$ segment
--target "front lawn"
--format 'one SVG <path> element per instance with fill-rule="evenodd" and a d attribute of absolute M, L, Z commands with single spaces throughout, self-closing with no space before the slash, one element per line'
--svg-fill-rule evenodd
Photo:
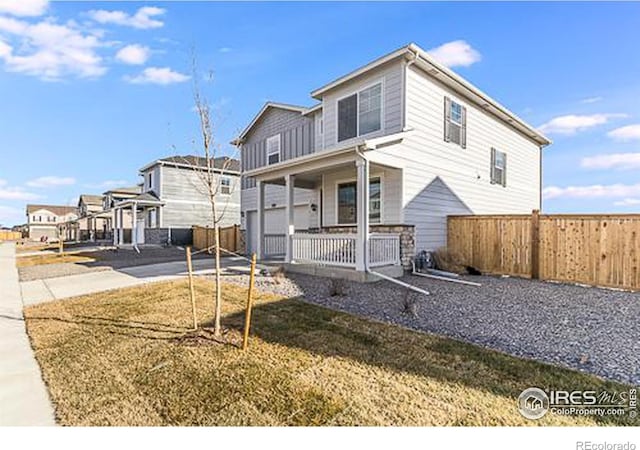
<path fill-rule="evenodd" d="M 190 333 L 191 313 L 186 280 L 103 293 L 29 307 L 25 311 L 28 331 L 55 406 L 58 423 L 65 425 L 566 425 L 627 424 L 627 418 L 588 418 L 561 417 L 548 414 L 540 421 L 528 421 L 519 415 L 515 401 L 524 388 L 533 386 L 560 389 L 620 390 L 629 388 L 573 371 L 524 360 L 474 346 L 336 312 L 296 300 L 260 294 L 256 300 L 249 351 L 243 352 L 233 345 L 215 343 L 208 332 Z M 240 340 L 246 289 L 225 284 L 224 321 L 231 341 L 238 344 Z M 197 279 L 198 310 L 203 323 L 210 320 L 212 283 Z"/>
<path fill-rule="evenodd" d="M 56 253 L 47 254 L 26 256 L 21 256 L 16 259 L 16 266 L 19 268 L 30 267 L 40 265 L 66 263 L 82 263 L 95 262 L 96 258 L 78 254 L 70 254 L 66 253 L 60 254 Z"/>

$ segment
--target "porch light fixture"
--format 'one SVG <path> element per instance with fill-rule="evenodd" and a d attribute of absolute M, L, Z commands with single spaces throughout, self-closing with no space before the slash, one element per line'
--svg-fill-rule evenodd
<path fill-rule="evenodd" d="M 313 204 L 310 204 L 310 208 L 312 212 L 316 212 L 317 210 L 317 205 L 315 203 L 311 203 Z"/>

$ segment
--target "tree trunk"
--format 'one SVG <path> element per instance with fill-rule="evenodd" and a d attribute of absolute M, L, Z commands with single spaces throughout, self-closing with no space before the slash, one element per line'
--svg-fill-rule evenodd
<path fill-rule="evenodd" d="M 215 280 L 216 284 L 215 295 L 215 316 L 214 335 L 218 338 L 221 334 L 221 286 L 220 263 L 220 236 L 219 231 L 220 227 L 217 223 L 214 228 L 215 246 Z"/>

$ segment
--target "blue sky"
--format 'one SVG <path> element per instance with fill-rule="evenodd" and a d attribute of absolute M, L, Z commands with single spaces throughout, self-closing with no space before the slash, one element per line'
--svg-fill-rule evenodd
<path fill-rule="evenodd" d="M 435 52 L 456 71 L 531 124 L 542 128 L 555 142 L 544 151 L 545 212 L 632 212 L 640 210 L 640 64 L 637 47 L 640 38 L 640 3 L 366 3 L 48 2 L 44 0 L 0 0 L 0 225 L 23 223 L 25 203 L 70 204 L 82 193 L 100 193 L 116 185 L 137 183 L 137 170 L 146 163 L 168 154 L 197 152 L 198 122 L 193 110 L 191 51 L 197 55 L 200 81 L 212 70 L 212 81 L 200 83 L 216 113 L 216 135 L 224 151 L 232 151 L 227 143 L 253 116 L 267 99 L 310 106 L 309 91 L 410 41 Z"/>

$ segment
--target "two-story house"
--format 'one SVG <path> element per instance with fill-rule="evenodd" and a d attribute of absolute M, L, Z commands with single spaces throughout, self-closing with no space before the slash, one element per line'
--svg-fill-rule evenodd
<path fill-rule="evenodd" d="M 208 173 L 209 167 L 205 158 L 188 155 L 186 156 L 172 156 L 155 160 L 140 169 L 139 174 L 143 180 L 140 193 L 114 203 L 114 244 L 165 244 L 169 242 L 176 244 L 187 244 L 191 242 L 193 225 L 212 226 L 214 222 L 207 188 L 203 178 L 203 173 Z M 216 189 L 217 222 L 222 227 L 240 224 L 240 178 L 239 161 L 228 157 L 218 157 L 211 162 L 212 184 Z M 129 236 L 124 235 L 128 216 L 132 231 Z"/>
<path fill-rule="evenodd" d="M 35 205 L 29 204 L 26 206 L 27 226 L 27 235 L 29 239 L 36 240 L 57 240 L 59 234 L 57 225 L 75 220 L 78 216 L 77 207 L 56 205 Z"/>
<path fill-rule="evenodd" d="M 240 148 L 242 171 L 242 212 L 248 250 L 256 252 L 261 259 L 282 255 L 287 263 L 305 263 L 348 267 L 365 272 L 372 267 L 408 265 L 417 250 L 434 250 L 447 244 L 446 219 L 451 214 L 504 214 L 527 213 L 541 206 L 541 149 L 551 143 L 546 137 L 470 83 L 436 61 L 415 44 L 409 44 L 313 91 L 310 95 L 319 102 L 311 108 L 268 102 L 233 143 Z"/>

